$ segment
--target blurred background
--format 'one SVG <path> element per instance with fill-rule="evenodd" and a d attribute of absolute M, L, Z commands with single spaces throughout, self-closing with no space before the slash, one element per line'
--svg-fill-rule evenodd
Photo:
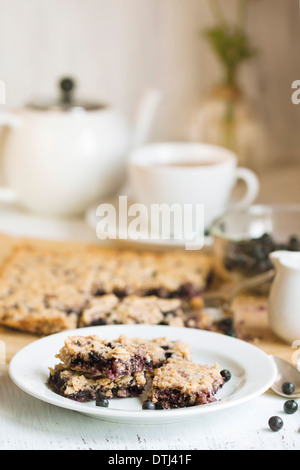
<path fill-rule="evenodd" d="M 300 106 L 292 103 L 292 83 L 300 78 L 299 46 L 300 42 L 299 0 L 109 0 L 0 0 L 0 79 L 6 87 L 6 102 L 0 106 L 0 230 L 19 235 L 51 236 L 60 237 L 63 231 L 72 237 L 86 238 L 87 220 L 90 226 L 88 236 L 95 240 L 95 207 L 123 184 L 126 160 L 132 148 L 133 131 L 144 95 L 160 99 L 152 102 L 152 111 L 143 117 L 151 123 L 148 142 L 192 141 L 210 143 L 229 148 L 237 154 L 239 165 L 253 169 L 260 179 L 259 203 L 300 203 L 299 181 L 300 173 Z M 131 123 L 128 133 L 118 117 L 102 113 L 101 108 L 78 115 L 65 112 L 64 107 L 70 97 L 68 88 L 63 95 L 59 85 L 63 77 L 70 77 L 75 83 L 74 98 L 110 105 Z M 52 216 L 77 216 L 75 224 L 61 227 L 65 221 L 32 217 L 41 215 Z M 60 109 L 52 112 L 40 110 L 41 100 L 59 103 Z M 40 105 L 23 116 L 24 106 L 36 98 Z M 19 128 L 15 117 L 19 112 L 22 124 Z M 152 89 L 159 94 L 148 95 Z M 63 86 L 70 87 L 68 80 Z"/>
<path fill-rule="evenodd" d="M 56 97 L 57 83 L 62 76 L 71 76 L 77 81 L 77 95 L 113 104 L 121 108 L 132 120 L 142 94 L 150 87 L 159 89 L 162 93 L 162 101 L 152 129 L 151 140 L 219 140 L 219 134 L 205 137 L 205 127 L 213 115 L 214 119 L 220 118 L 221 111 L 216 110 L 214 100 L 224 97 L 225 90 L 213 91 L 216 85 L 223 85 L 225 69 L 218 53 L 218 46 L 206 37 L 204 31 L 216 26 L 219 12 L 215 8 L 217 2 L 208 0 L 54 0 L 0 0 L 0 78 L 6 83 L 6 105 L 1 105 L 1 110 L 19 106 L 36 96 Z M 250 0 L 246 2 L 233 0 L 220 0 L 224 15 L 229 23 L 239 21 L 255 54 L 240 64 L 236 80 L 242 95 L 242 111 L 249 120 L 242 144 L 247 147 L 249 141 L 261 139 L 261 147 L 245 157 L 241 154 L 241 162 L 258 170 L 299 161 L 300 135 L 300 109 L 291 102 L 291 83 L 300 77 L 299 46 L 299 0 Z M 248 105 L 252 114 L 248 118 Z M 247 12 L 242 11 L 247 2 Z"/>

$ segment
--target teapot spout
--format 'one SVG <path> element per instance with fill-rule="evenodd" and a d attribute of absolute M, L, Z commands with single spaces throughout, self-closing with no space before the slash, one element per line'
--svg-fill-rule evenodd
<path fill-rule="evenodd" d="M 162 98 L 162 94 L 161 91 L 155 89 L 151 89 L 147 91 L 147 92 L 141 102 L 138 111 L 136 119 L 135 127 L 132 140 L 132 148 L 134 149 L 146 143 L 149 137 L 154 118 L 157 110 Z"/>

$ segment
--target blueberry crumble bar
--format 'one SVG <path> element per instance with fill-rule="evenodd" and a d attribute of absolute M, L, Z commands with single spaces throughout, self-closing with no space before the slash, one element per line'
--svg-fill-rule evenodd
<path fill-rule="evenodd" d="M 68 329 L 72 329 L 78 327 L 78 317 L 89 296 L 92 284 L 92 272 L 84 268 L 84 254 L 79 252 L 75 263 L 71 252 L 49 252 L 45 250 L 35 250 L 27 247 L 17 248 L 2 268 L 0 275 L 0 324 L 9 327 L 41 335 L 49 334 Z"/>
<path fill-rule="evenodd" d="M 56 357 L 60 359 L 64 365 L 73 370 L 84 372 L 89 374 L 94 377 L 103 376 L 113 380 L 117 377 L 134 373 L 140 371 L 144 371 L 156 366 L 152 356 L 143 344 L 135 343 L 131 341 L 123 341 L 121 337 L 114 341 L 104 340 L 95 335 L 92 336 L 73 336 L 66 339 L 63 347 Z M 161 357 L 158 359 L 163 363 L 163 355 L 161 351 Z"/>
<path fill-rule="evenodd" d="M 198 253 L 196 256 L 190 252 L 176 252 L 172 253 L 164 252 L 138 252 L 127 250 L 120 250 L 113 253 L 108 250 L 102 252 L 100 264 L 98 260 L 99 257 L 94 249 L 95 259 L 95 271 L 93 289 L 94 295 L 101 295 L 109 293 L 114 293 L 119 297 L 124 297 L 128 295 L 135 294 L 141 296 L 146 296 L 155 295 L 159 297 L 166 298 L 174 297 L 184 299 L 189 299 L 197 296 L 201 296 L 206 286 L 213 269 L 213 264 L 212 257 L 203 253 Z"/>
<path fill-rule="evenodd" d="M 66 367 L 76 371 L 87 373 L 94 377 L 103 376 L 113 380 L 117 377 L 119 377 L 141 371 L 152 371 L 163 364 L 168 357 L 175 356 L 179 356 L 183 357 L 188 356 L 188 347 L 182 342 L 173 342 L 165 339 L 154 341 L 149 341 L 136 338 L 130 339 L 123 335 L 114 341 L 104 340 L 95 335 L 91 336 L 73 336 L 66 339 L 64 345 L 59 352 L 57 356 Z"/>
<path fill-rule="evenodd" d="M 91 300 L 83 311 L 80 317 L 79 326 L 83 327 L 87 326 L 113 324 L 159 324 L 177 326 L 184 326 L 184 314 L 182 308 L 182 303 L 180 299 L 162 299 L 155 296 L 150 296 L 142 297 L 134 295 L 127 296 L 122 299 L 113 294 L 109 294 L 91 299 Z"/>
<path fill-rule="evenodd" d="M 88 303 L 80 316 L 79 323 L 79 327 L 93 326 L 98 325 L 125 324 L 141 324 L 164 325 L 205 329 L 210 329 L 212 326 L 212 320 L 211 315 L 205 314 L 202 309 L 203 305 L 202 301 L 198 298 L 187 301 L 180 299 L 163 299 L 154 295 L 143 297 L 132 295 L 120 298 L 113 294 L 108 294 L 101 296 L 92 298 Z"/>
<path fill-rule="evenodd" d="M 147 382 L 146 373 L 143 371 L 119 377 L 112 380 L 105 377 L 95 377 L 68 369 L 63 364 L 57 364 L 54 369 L 50 368 L 50 375 L 47 383 L 52 391 L 64 397 L 80 402 L 86 402 L 94 400 L 101 396 L 109 398 L 117 397 L 121 398 L 138 396 L 144 391 Z"/>
<path fill-rule="evenodd" d="M 117 397 L 122 398 L 138 396 L 144 392 L 147 385 L 151 386 L 142 409 L 169 409 L 186 407 L 209 403 L 215 401 L 215 395 L 227 380 L 224 371 L 220 371 L 218 364 L 211 366 L 198 364 L 192 361 L 190 346 L 181 340 L 170 340 L 167 336 L 154 339 L 132 338 L 122 335 L 118 339 L 109 341 L 95 336 L 73 336 L 66 339 L 63 347 L 56 356 L 62 361 L 50 369 L 50 374 L 46 383 L 52 391 L 64 397 L 81 402 L 96 401 L 103 398 L 105 400 Z M 144 406 L 150 404 L 151 408 Z"/>
<path fill-rule="evenodd" d="M 215 401 L 215 394 L 220 388 L 225 383 L 217 364 L 213 366 L 197 364 L 191 361 L 186 361 L 181 359 L 171 358 L 162 367 L 155 370 L 151 388 L 148 396 L 147 401 L 154 403 L 157 407 L 170 409 L 205 404 Z"/>

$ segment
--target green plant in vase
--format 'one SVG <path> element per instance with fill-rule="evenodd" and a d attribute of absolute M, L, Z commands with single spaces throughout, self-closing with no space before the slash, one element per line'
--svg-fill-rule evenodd
<path fill-rule="evenodd" d="M 208 0 L 215 21 L 214 25 L 202 31 L 202 34 L 210 45 L 221 65 L 222 77 L 218 85 L 213 88 L 209 97 L 211 106 L 206 113 L 202 113 L 200 120 L 202 124 L 205 128 L 203 132 L 205 138 L 201 140 L 204 140 L 221 145 L 237 152 L 240 146 L 241 134 L 246 135 L 251 126 L 247 124 L 247 130 L 244 124 L 243 131 L 238 131 L 241 122 L 246 123 L 245 115 L 249 111 L 245 111 L 244 104 L 244 95 L 239 84 L 238 76 L 241 65 L 255 56 L 257 52 L 252 45 L 249 37 L 245 29 L 246 25 L 248 0 L 236 0 L 236 17 L 232 22 L 227 19 L 221 6 L 221 2 L 217 0 Z M 244 148 L 240 153 L 250 153 L 249 148 Z M 244 155 L 241 159 L 248 160 L 251 156 Z M 223 0 L 222 6 L 227 3 Z M 244 161 L 242 163 L 249 163 Z"/>
<path fill-rule="evenodd" d="M 229 87 L 237 88 L 237 73 L 241 64 L 251 58 L 256 54 L 256 50 L 252 46 L 249 38 L 245 30 L 246 16 L 248 0 L 238 0 L 238 11 L 236 23 L 232 24 L 227 21 L 219 4 L 218 0 L 208 0 L 217 24 L 210 28 L 205 29 L 203 34 L 210 44 L 224 68 L 223 84 Z"/>

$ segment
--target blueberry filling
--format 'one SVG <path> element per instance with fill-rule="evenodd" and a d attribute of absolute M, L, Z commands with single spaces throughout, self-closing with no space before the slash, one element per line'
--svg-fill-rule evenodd
<path fill-rule="evenodd" d="M 178 297 L 182 299 L 191 299 L 194 297 L 201 296 L 203 293 L 203 289 L 198 288 L 190 283 L 184 283 L 178 290 L 171 294 L 171 297 L 175 297 L 176 298 Z"/>
<path fill-rule="evenodd" d="M 91 401 L 95 399 L 95 394 L 93 390 L 81 390 L 76 393 L 65 395 L 65 391 L 67 387 L 67 382 L 64 380 L 60 378 L 59 374 L 55 374 L 50 376 L 48 380 L 48 384 L 51 389 L 51 390 L 60 395 L 68 398 L 82 403 Z"/>
<path fill-rule="evenodd" d="M 94 351 L 89 351 L 89 361 L 85 360 L 79 355 L 71 359 L 70 366 L 77 367 L 90 374 L 95 377 L 101 375 L 102 375 L 112 380 L 122 375 L 129 375 L 144 370 L 151 370 L 159 365 L 154 363 L 153 360 L 147 360 L 145 356 L 134 355 L 130 361 L 124 362 L 116 358 L 107 359 L 103 358 L 100 354 Z"/>
<path fill-rule="evenodd" d="M 211 393 L 207 392 L 208 393 L 202 392 L 198 392 L 192 396 L 187 395 L 187 396 L 183 395 L 180 390 L 172 389 L 162 391 L 156 391 L 157 406 L 165 408 L 170 408 L 172 409 L 186 407 L 203 404 L 209 403 L 215 401 L 214 397 Z"/>
<path fill-rule="evenodd" d="M 163 288 L 159 288 L 155 289 L 152 289 L 148 290 L 143 293 L 144 296 L 155 296 L 161 298 L 168 298 L 170 295 L 169 291 L 167 289 Z"/>
<path fill-rule="evenodd" d="M 99 318 L 93 321 L 88 325 L 92 326 L 98 326 L 105 325 L 108 323 L 104 320 L 105 319 Z"/>

